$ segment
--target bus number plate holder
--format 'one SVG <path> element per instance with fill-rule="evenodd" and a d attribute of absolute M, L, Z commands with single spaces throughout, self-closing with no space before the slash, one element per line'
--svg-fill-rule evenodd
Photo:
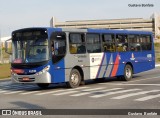
<path fill-rule="evenodd" d="M 27 77 L 23 77 L 22 80 L 25 81 L 30 81 L 30 78 Z"/>

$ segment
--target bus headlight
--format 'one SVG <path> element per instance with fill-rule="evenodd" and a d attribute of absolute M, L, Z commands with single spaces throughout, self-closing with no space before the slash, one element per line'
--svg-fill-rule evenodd
<path fill-rule="evenodd" d="M 49 71 L 50 67 L 50 65 L 47 66 L 42 70 L 36 73 L 36 75 L 40 75 L 48 71 Z"/>
<path fill-rule="evenodd" d="M 24 70 L 22 69 L 13 69 L 15 68 L 11 69 L 11 74 L 14 75 L 20 74 L 24 74 Z"/>

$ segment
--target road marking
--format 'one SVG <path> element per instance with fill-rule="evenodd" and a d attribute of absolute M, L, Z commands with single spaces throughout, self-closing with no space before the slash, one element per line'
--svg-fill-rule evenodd
<path fill-rule="evenodd" d="M 119 83 L 119 84 L 110 83 L 110 85 L 127 85 L 140 86 L 160 86 L 160 84 L 126 84 L 128 83 L 124 84 Z M 103 83 L 102 82 L 102 84 L 103 84 Z M 104 82 L 104 84 L 105 84 L 105 83 Z"/>
<path fill-rule="evenodd" d="M 90 87 L 78 87 L 80 88 L 70 89 L 65 89 L 52 91 L 46 92 L 43 91 L 43 93 L 34 94 L 37 95 L 41 95 L 50 94 L 58 92 L 66 92 L 75 90 L 88 88 Z"/>
<path fill-rule="evenodd" d="M 152 95 L 144 97 L 137 99 L 134 100 L 136 101 L 145 101 L 156 98 L 160 97 L 160 94 L 156 94 L 158 95 Z"/>
<path fill-rule="evenodd" d="M 91 87 L 77 87 L 79 88 L 67 89 L 70 90 L 75 90 L 80 89 L 89 88 Z"/>
<path fill-rule="evenodd" d="M 64 95 L 77 92 L 79 91 L 67 91 L 69 92 L 65 92 L 54 94 L 52 95 Z"/>
<path fill-rule="evenodd" d="M 107 88 L 105 87 L 97 87 L 99 88 L 94 88 L 82 90 L 83 91 L 88 91 L 86 92 L 90 91 L 93 91 L 103 89 Z"/>
<path fill-rule="evenodd" d="M 160 76 L 156 76 L 158 77 L 147 78 L 145 79 L 141 79 L 129 81 L 127 82 L 129 84 L 130 83 L 140 81 L 153 79 L 158 78 L 160 78 Z M 100 84 L 104 84 L 107 85 L 105 84 L 118 85 L 125 85 L 126 83 L 126 82 L 121 82 L 123 83 L 97 83 Z M 144 85 L 145 85 L 145 84 L 144 83 Z M 153 85 L 154 85 L 154 84 L 153 83 Z"/>
<path fill-rule="evenodd" d="M 107 93 L 98 95 L 91 96 L 89 97 L 96 98 L 97 98 L 105 96 L 117 94 L 122 93 L 133 91 L 142 90 L 140 89 L 130 89 L 128 90 L 123 90 L 112 92 Z"/>
<path fill-rule="evenodd" d="M 0 93 L 3 93 L 8 91 L 2 91 L 4 90 L 0 91 Z"/>
<path fill-rule="evenodd" d="M 37 95 L 42 95 L 55 93 L 60 92 L 66 92 L 74 90 L 74 89 L 65 90 L 67 89 L 63 90 L 51 91 L 42 93 L 34 94 Z M 81 91 L 89 91 L 93 90 L 104 89 L 106 87 L 98 87 L 100 88 L 90 89 L 86 89 Z M 81 86 L 81 89 L 88 88 L 90 87 L 84 87 L 82 88 Z M 76 90 L 78 89 L 77 87 Z M 80 88 L 79 87 L 79 89 L 80 89 Z"/>
<path fill-rule="evenodd" d="M 23 92 L 25 91 L 12 91 L 14 92 L 9 92 L 3 94 L 13 94 Z"/>
<path fill-rule="evenodd" d="M 33 93 L 42 92 L 44 91 L 30 91 L 32 92 L 20 93 L 24 95 Z M 69 91 L 69 92 L 74 90 L 72 89 L 68 89 L 70 90 L 62 90 L 61 91 L 65 92 L 63 91 Z M 81 88 L 79 88 L 79 89 L 83 89 Z M 77 88 L 77 89 L 78 89 L 78 88 Z M 60 91 L 60 90 L 59 90 L 59 91 Z"/>
<path fill-rule="evenodd" d="M 127 94 L 115 97 L 111 98 L 112 99 L 122 99 L 134 96 L 145 94 L 152 92 L 159 92 L 160 90 L 151 90 L 149 91 L 145 91 L 134 93 Z"/>
<path fill-rule="evenodd" d="M 55 93 L 59 92 L 63 92 L 67 90 L 57 90 L 55 91 L 51 91 L 42 93 L 34 94 L 37 95 L 42 95 Z"/>
<path fill-rule="evenodd" d="M 34 93 L 41 92 L 39 91 L 29 91 L 31 92 L 20 93 L 21 95 L 25 95 Z"/>
<path fill-rule="evenodd" d="M 90 94 L 97 92 L 106 92 L 116 90 L 123 89 L 121 88 L 114 88 L 112 89 L 103 90 L 99 91 L 101 90 L 97 91 L 85 92 L 71 95 L 69 96 L 80 96 Z"/>
<path fill-rule="evenodd" d="M 149 78 L 148 78 L 136 80 L 131 81 L 127 82 L 130 83 L 140 81 L 153 79 L 160 78 L 160 76 L 155 77 Z"/>

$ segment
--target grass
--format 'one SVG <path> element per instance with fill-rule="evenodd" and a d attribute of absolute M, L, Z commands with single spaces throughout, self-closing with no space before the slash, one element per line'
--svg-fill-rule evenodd
<path fill-rule="evenodd" d="M 155 43 L 155 53 L 156 51 L 155 55 L 156 59 L 156 63 L 160 63 L 160 43 Z"/>
<path fill-rule="evenodd" d="M 9 58 L 10 55 L 6 53 L 4 48 L 3 47 L 2 52 L 3 58 Z"/>
<path fill-rule="evenodd" d="M 10 64 L 0 64 L 0 79 L 6 78 L 10 77 Z"/>

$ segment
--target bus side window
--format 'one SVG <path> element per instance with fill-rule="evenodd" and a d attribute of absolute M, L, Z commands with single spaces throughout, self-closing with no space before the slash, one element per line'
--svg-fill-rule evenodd
<path fill-rule="evenodd" d="M 51 44 L 52 58 L 52 62 L 55 63 L 59 62 L 59 61 L 65 57 L 66 51 L 66 34 L 63 32 L 53 32 L 51 35 Z"/>
<path fill-rule="evenodd" d="M 138 35 L 132 34 L 134 35 L 128 35 L 129 43 L 129 50 L 132 51 L 141 51 L 141 47 L 140 43 L 139 39 L 140 40 Z"/>
<path fill-rule="evenodd" d="M 125 35 L 117 34 L 116 37 L 117 46 L 116 47 L 117 51 L 120 52 L 128 51 L 128 40 L 127 35 Z"/>
<path fill-rule="evenodd" d="M 86 36 L 87 48 L 87 52 L 90 53 L 96 53 L 101 52 L 101 46 L 100 35 L 98 34 L 87 34 Z"/>
<path fill-rule="evenodd" d="M 69 38 L 69 44 L 70 42 L 69 46 L 70 52 L 72 54 L 81 54 L 86 53 L 85 41 L 84 34 L 76 33 L 70 33 Z"/>
<path fill-rule="evenodd" d="M 149 50 L 153 49 L 152 48 L 152 44 L 151 37 L 150 35 L 142 35 L 140 39 L 140 40 L 142 47 L 142 51 Z"/>
<path fill-rule="evenodd" d="M 106 52 L 115 52 L 115 43 L 114 34 L 104 34 L 103 36 L 102 34 L 102 39 L 103 43 L 102 41 L 103 46 L 103 50 Z"/>

